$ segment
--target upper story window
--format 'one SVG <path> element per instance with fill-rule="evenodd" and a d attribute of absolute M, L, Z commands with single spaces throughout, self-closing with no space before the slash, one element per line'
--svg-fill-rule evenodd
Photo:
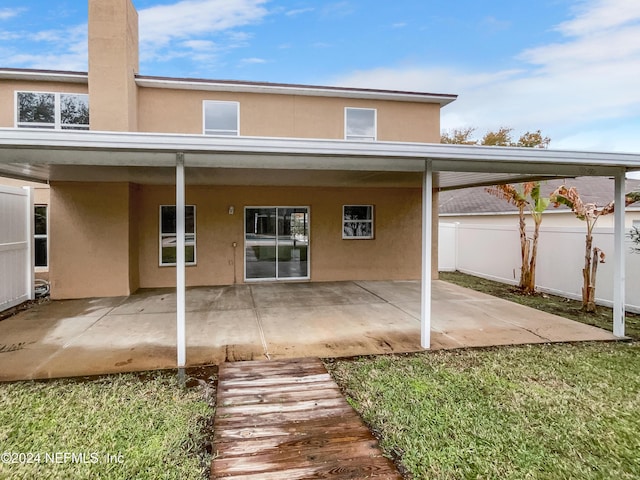
<path fill-rule="evenodd" d="M 227 101 L 203 101 L 204 119 L 204 134 L 210 135 L 227 136 L 239 136 L 239 103 Z"/>
<path fill-rule="evenodd" d="M 349 140 L 372 141 L 376 140 L 376 109 L 356 108 L 347 107 L 345 110 L 345 139 Z"/>
<path fill-rule="evenodd" d="M 89 130 L 89 95 L 83 94 L 29 92 L 16 92 L 16 127 L 21 128 L 35 128 L 81 130 Z"/>

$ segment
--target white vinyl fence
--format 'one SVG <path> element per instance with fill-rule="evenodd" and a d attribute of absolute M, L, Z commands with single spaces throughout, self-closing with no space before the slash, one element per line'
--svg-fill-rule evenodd
<path fill-rule="evenodd" d="M 33 298 L 33 278 L 32 239 L 33 209 L 31 190 L 20 188 L 0 186 L 0 311 L 7 309 Z"/>
<path fill-rule="evenodd" d="M 517 225 L 503 226 L 474 225 L 454 223 L 440 223 L 439 238 L 439 271 L 458 271 L 510 284 L 518 284 L 521 263 L 519 234 Z M 537 258 L 536 285 L 539 290 L 574 299 L 581 299 L 582 271 L 584 264 L 586 227 L 546 227 L 541 227 Z M 640 254 L 631 252 L 631 241 L 626 242 L 626 310 L 640 313 Z M 598 265 L 596 289 L 596 302 L 602 305 L 613 306 L 613 261 Z M 614 234 L 612 228 L 595 229 L 593 243 L 612 259 Z"/>

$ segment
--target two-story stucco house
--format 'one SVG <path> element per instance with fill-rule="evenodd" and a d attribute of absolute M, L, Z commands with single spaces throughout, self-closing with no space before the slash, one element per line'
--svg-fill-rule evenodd
<path fill-rule="evenodd" d="M 140 132 L 225 138 L 230 146 L 238 138 L 267 137 L 274 139 L 321 139 L 360 142 L 438 142 L 440 108 L 454 100 L 456 96 L 325 87 L 149 77 L 139 75 L 137 13 L 129 1 L 89 1 L 89 73 L 9 70 L 0 71 L 0 94 L 3 108 L 0 112 L 0 127 L 51 129 L 66 132 Z M 186 172 L 186 285 L 213 285 L 265 280 L 415 279 L 420 277 L 420 264 L 414 261 L 420 250 L 420 179 L 414 182 L 402 176 L 391 180 L 374 175 L 326 170 L 261 169 L 259 153 L 250 168 L 188 168 Z M 175 286 L 176 240 L 175 169 L 140 166 L 122 168 L 116 164 L 103 166 L 57 165 L 48 169 L 51 190 L 49 263 L 52 298 L 126 295 L 142 287 Z M 389 254 L 400 249 L 408 254 L 400 256 Z"/>
<path fill-rule="evenodd" d="M 128 295 L 142 287 L 175 287 L 184 295 L 184 286 L 215 285 L 265 281 L 298 281 L 423 279 L 422 318 L 423 346 L 429 347 L 429 278 L 437 257 L 434 198 L 439 190 L 570 175 L 611 175 L 621 186 L 626 170 L 640 168 L 640 156 L 439 144 L 441 109 L 456 99 L 456 95 L 332 87 L 152 77 L 139 73 L 137 12 L 130 0 L 89 0 L 87 73 L 1 68 L 0 73 L 0 175 L 47 183 L 50 187 L 48 246 L 49 279 L 53 299 Z M 185 304 L 178 294 L 178 316 Z"/>

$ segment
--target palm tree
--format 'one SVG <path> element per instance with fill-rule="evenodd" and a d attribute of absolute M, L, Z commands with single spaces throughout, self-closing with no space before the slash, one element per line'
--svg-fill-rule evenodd
<path fill-rule="evenodd" d="M 519 187 L 510 184 L 498 185 L 486 188 L 487 192 L 516 206 L 519 212 L 519 229 L 521 248 L 521 271 L 519 287 L 525 294 L 535 294 L 535 275 L 539 233 L 543 213 L 549 205 L 551 199 L 540 196 L 540 182 L 525 182 Z M 527 238 L 526 230 L 525 211 L 527 207 L 534 221 L 534 231 L 532 239 Z"/>
<path fill-rule="evenodd" d="M 593 239 L 592 234 L 597 221 L 600 217 L 614 212 L 614 201 L 600 208 L 593 203 L 584 203 L 575 187 L 568 188 L 563 184 L 551 194 L 550 198 L 555 207 L 563 204 L 570 208 L 577 218 L 586 222 L 587 230 L 585 245 L 585 263 L 582 272 L 583 277 L 582 300 L 583 310 L 591 313 L 596 312 L 595 296 L 597 265 L 605 262 L 605 253 L 597 247 L 593 247 Z M 640 192 L 632 192 L 625 195 L 625 207 L 640 200 Z"/>

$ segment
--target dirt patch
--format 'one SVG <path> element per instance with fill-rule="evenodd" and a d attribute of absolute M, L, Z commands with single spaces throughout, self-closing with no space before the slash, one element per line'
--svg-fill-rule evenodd
<path fill-rule="evenodd" d="M 50 302 L 50 298 L 47 296 L 33 300 L 29 300 L 18 305 L 8 309 L 0 312 L 0 321 L 1 321 L 14 316 L 23 311 L 25 311 L 37 305 Z"/>

